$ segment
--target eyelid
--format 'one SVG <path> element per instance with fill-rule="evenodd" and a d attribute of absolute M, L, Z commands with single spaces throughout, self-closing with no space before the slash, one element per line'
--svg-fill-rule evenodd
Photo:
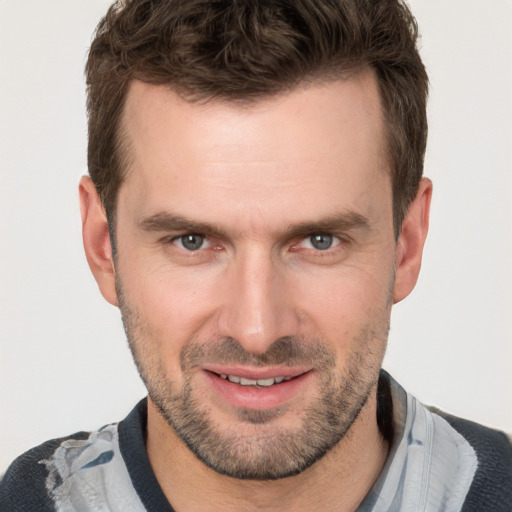
<path fill-rule="evenodd" d="M 347 236 L 338 235 L 326 232 L 314 232 L 300 237 L 293 242 L 290 248 L 293 251 L 304 249 L 319 253 L 328 253 L 334 250 L 340 246 L 350 242 Z M 196 232 L 183 232 L 160 239 L 164 245 L 171 244 L 177 247 L 184 252 L 192 254 L 208 249 L 220 249 L 221 244 L 215 241 L 211 236 Z M 331 247 L 323 250 L 315 248 L 310 241 L 311 237 L 318 235 L 322 235 L 332 237 L 333 243 Z M 203 243 L 199 249 L 191 250 L 184 247 L 181 239 L 188 235 L 202 237 Z M 309 247 L 304 246 L 309 243 Z"/>
<path fill-rule="evenodd" d="M 312 233 L 308 235 L 303 237 L 298 243 L 294 244 L 294 247 L 303 248 L 317 252 L 321 253 L 322 252 L 327 252 L 337 248 L 339 246 L 345 241 L 342 237 L 331 233 L 319 232 L 317 233 Z M 332 246 L 327 249 L 323 250 L 323 251 L 312 246 L 310 241 L 311 237 L 315 236 L 320 235 L 332 237 L 333 241 Z M 309 247 L 305 247 L 305 244 L 309 244 Z"/>
<path fill-rule="evenodd" d="M 167 239 L 168 242 L 176 246 L 180 249 L 188 253 L 192 253 L 197 252 L 210 248 L 213 244 L 209 237 L 205 235 L 198 233 L 188 232 L 179 234 Z M 182 238 L 186 236 L 195 236 L 203 238 L 203 244 L 199 249 L 195 250 L 190 250 L 183 246 Z"/>

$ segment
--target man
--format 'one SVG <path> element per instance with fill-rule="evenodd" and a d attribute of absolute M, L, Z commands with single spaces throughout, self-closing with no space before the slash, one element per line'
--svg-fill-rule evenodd
<path fill-rule="evenodd" d="M 100 24 L 87 63 L 89 123 L 89 172 L 80 185 L 84 245 L 88 261 L 104 298 L 120 308 L 130 347 L 149 394 L 123 422 L 46 443 L 16 460 L 6 474 L 0 492 L 2 510 L 289 510 L 509 510 L 512 502 L 512 448 L 504 434 L 425 408 L 380 369 L 386 345 L 391 305 L 405 298 L 415 286 L 428 225 L 431 182 L 421 177 L 425 147 L 427 78 L 416 48 L 415 22 L 406 7 L 394 1 L 183 2 L 147 0 L 117 3 Z"/>

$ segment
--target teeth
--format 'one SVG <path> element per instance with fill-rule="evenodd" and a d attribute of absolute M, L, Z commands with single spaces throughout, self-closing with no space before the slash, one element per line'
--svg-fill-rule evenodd
<path fill-rule="evenodd" d="M 258 384 L 258 381 L 256 380 L 244 378 L 240 378 L 240 384 L 246 386 L 250 385 L 251 386 Z"/>
<path fill-rule="evenodd" d="M 287 381 L 291 379 L 291 377 L 280 377 L 261 379 L 250 379 L 233 375 L 221 374 L 220 375 L 221 378 L 228 381 L 245 386 L 252 386 L 269 387 L 275 384 L 278 384 L 284 381 Z"/>
<path fill-rule="evenodd" d="M 277 379 L 272 378 L 268 378 L 266 379 L 261 379 L 257 380 L 257 383 L 259 386 L 266 387 L 272 386 L 275 383 L 277 383 Z"/>

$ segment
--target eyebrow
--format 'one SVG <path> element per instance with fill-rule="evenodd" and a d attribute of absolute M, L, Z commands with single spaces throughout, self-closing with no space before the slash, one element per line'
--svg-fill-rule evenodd
<path fill-rule="evenodd" d="M 327 233 L 344 231 L 361 230 L 370 230 L 370 222 L 365 216 L 353 211 L 348 211 L 327 216 L 317 221 L 311 221 L 290 225 L 283 230 L 278 232 L 281 237 L 290 238 L 296 238 L 309 235 L 313 233 Z M 142 220 L 139 224 L 142 230 L 149 232 L 184 232 L 193 233 L 222 238 L 227 238 L 227 232 L 219 226 L 210 223 L 192 220 L 185 217 L 167 212 L 160 212 Z"/>
<path fill-rule="evenodd" d="M 369 231 L 371 226 L 368 218 L 354 211 L 347 211 L 349 212 L 338 213 L 322 218 L 317 221 L 300 223 L 289 226 L 285 231 L 285 235 L 290 238 L 297 238 L 315 233 L 323 233 L 344 232 L 356 230 L 364 230 Z"/>
<path fill-rule="evenodd" d="M 167 232 L 178 231 L 201 234 L 218 237 L 226 237 L 225 231 L 218 226 L 209 223 L 197 221 L 178 215 L 167 212 L 160 212 L 144 219 L 139 224 L 142 230 L 149 232 Z"/>

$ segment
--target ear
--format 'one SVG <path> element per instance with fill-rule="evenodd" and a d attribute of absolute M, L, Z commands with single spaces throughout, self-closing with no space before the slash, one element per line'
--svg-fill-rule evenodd
<path fill-rule="evenodd" d="M 103 296 L 111 304 L 117 306 L 117 296 L 115 286 L 115 270 L 106 215 L 99 196 L 90 177 L 85 176 L 80 179 L 79 190 L 83 243 L 88 263 Z"/>
<path fill-rule="evenodd" d="M 396 248 L 396 272 L 393 299 L 395 304 L 409 295 L 413 289 L 417 281 L 421 265 L 423 249 L 428 230 L 430 205 L 432 192 L 432 183 L 428 178 L 423 178 L 420 182 L 419 188 L 416 196 L 410 205 L 403 221 L 401 233 L 398 240 Z"/>

